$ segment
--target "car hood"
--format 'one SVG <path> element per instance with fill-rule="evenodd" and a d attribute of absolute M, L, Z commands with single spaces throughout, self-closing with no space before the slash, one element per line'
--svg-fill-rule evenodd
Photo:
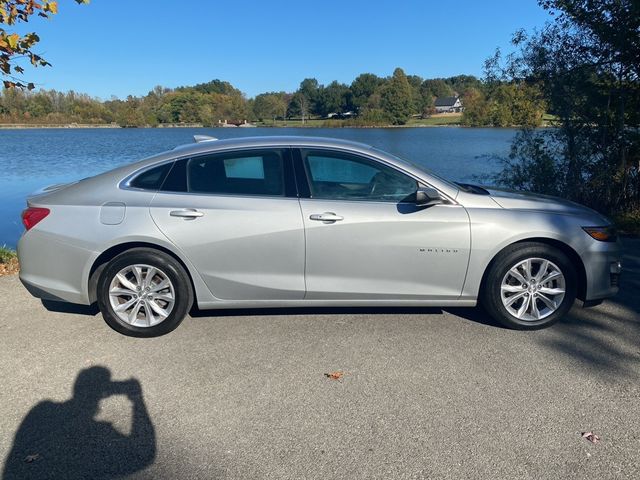
<path fill-rule="evenodd" d="M 599 221 L 601 225 L 606 225 L 610 223 L 608 219 L 594 210 L 574 202 L 557 197 L 546 195 L 511 190 L 491 187 L 483 187 L 497 204 L 506 209 L 515 209 L 545 211 L 561 214 L 576 215 L 588 215 Z"/>

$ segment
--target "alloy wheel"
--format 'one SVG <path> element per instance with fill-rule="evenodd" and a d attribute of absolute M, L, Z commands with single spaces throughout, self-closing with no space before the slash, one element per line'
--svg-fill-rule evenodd
<path fill-rule="evenodd" d="M 176 300 L 174 286 L 166 273 L 154 266 L 143 264 L 134 264 L 121 269 L 111 280 L 109 288 L 109 299 L 111 307 L 120 320 L 130 325 L 138 327 L 151 327 L 157 325 L 167 319 L 173 309 Z"/>
<path fill-rule="evenodd" d="M 512 266 L 503 277 L 500 289 L 502 304 L 510 314 L 520 320 L 534 322 L 545 318 L 553 314 L 560 306 L 565 296 L 566 290 L 565 276 L 556 264 L 546 259 L 540 258 L 527 258 Z"/>

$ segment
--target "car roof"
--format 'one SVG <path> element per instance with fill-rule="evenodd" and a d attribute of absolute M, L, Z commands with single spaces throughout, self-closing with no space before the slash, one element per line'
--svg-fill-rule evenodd
<path fill-rule="evenodd" d="M 265 147 L 285 145 L 294 146 L 339 147 L 354 150 L 367 151 L 372 149 L 372 146 L 362 143 L 346 140 L 322 137 L 304 136 L 254 136 L 252 137 L 237 137 L 229 139 L 219 139 L 181 145 L 174 148 L 172 152 L 178 151 L 182 154 L 189 154 L 204 153 L 223 149 L 239 147 Z"/>

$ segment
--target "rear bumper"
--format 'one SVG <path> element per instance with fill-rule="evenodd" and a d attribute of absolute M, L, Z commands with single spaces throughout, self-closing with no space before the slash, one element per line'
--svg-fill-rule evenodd
<path fill-rule="evenodd" d="M 20 277 L 20 280 L 23 285 L 30 294 L 35 297 L 43 300 L 47 300 L 59 302 L 67 302 L 67 300 L 57 296 L 50 292 L 43 289 L 36 285 L 32 284 Z"/>
<path fill-rule="evenodd" d="M 91 260 L 96 256 L 93 251 L 62 241 L 54 235 L 39 231 L 35 228 L 23 234 L 19 241 L 17 250 L 20 264 L 20 280 L 28 291 L 35 297 L 47 300 L 62 301 L 86 305 L 90 304 L 88 296 L 87 280 L 88 274 L 87 265 L 91 265 Z"/>

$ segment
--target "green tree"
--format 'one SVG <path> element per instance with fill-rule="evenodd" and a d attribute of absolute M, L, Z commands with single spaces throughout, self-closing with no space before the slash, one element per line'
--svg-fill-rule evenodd
<path fill-rule="evenodd" d="M 381 105 L 383 110 L 390 120 L 395 125 L 401 125 L 406 123 L 413 111 L 413 100 L 411 87 L 404 72 L 401 68 L 396 68 L 389 82 L 386 84 L 381 93 Z"/>
<path fill-rule="evenodd" d="M 458 75 L 445 79 L 445 83 L 451 86 L 452 90 L 456 93 L 461 95 L 465 92 L 472 88 L 479 89 L 483 87 L 481 80 L 476 77 L 472 75 Z"/>
<path fill-rule="evenodd" d="M 37 117 L 43 117 L 53 112 L 53 105 L 51 100 L 48 95 L 44 92 L 38 92 L 37 94 L 32 96 L 29 100 L 26 109 L 32 116 Z"/>
<path fill-rule="evenodd" d="M 318 115 L 317 108 L 317 104 L 319 97 L 319 93 L 320 87 L 318 81 L 314 78 L 305 78 L 300 84 L 299 88 L 296 93 L 303 95 L 308 106 L 309 115 Z"/>
<path fill-rule="evenodd" d="M 363 73 L 358 76 L 351 84 L 350 88 L 352 96 L 352 103 L 357 110 L 361 110 L 366 108 L 369 106 L 369 102 L 372 96 L 378 91 L 380 86 L 384 83 L 385 80 L 372 73 Z"/>
<path fill-rule="evenodd" d="M 286 112 L 287 105 L 281 93 L 270 92 L 272 93 L 265 93 L 257 95 L 254 100 L 253 111 L 256 118 L 260 120 L 271 119 L 275 125 L 276 117 L 283 116 L 283 112 Z"/>
<path fill-rule="evenodd" d="M 300 117 L 303 124 L 309 119 L 311 108 L 311 102 L 302 92 L 298 91 L 292 95 L 290 103 L 289 102 L 288 116 Z"/>
<path fill-rule="evenodd" d="M 539 87 L 535 84 L 522 80 L 505 81 L 491 78 L 489 74 L 487 82 L 481 89 L 472 87 L 463 94 L 464 111 L 462 121 L 463 125 L 474 126 L 491 126 L 500 127 L 517 126 L 529 128 L 541 126 L 546 104 Z"/>
<path fill-rule="evenodd" d="M 518 136 L 514 148 L 517 153 L 509 159 L 499 180 L 516 187 L 544 185 L 546 180 L 556 182 L 556 189 L 561 195 L 609 213 L 629 211 L 640 208 L 640 27 L 640 3 L 636 0 L 539 0 L 540 5 L 554 13 L 554 19 L 541 30 L 530 36 L 521 31 L 514 35 L 513 42 L 520 50 L 503 64 L 498 56 L 490 60 L 494 78 L 503 77 L 539 85 L 551 113 L 556 116 L 558 128 Z M 548 168 L 539 168 L 540 163 L 548 163 L 548 157 L 554 161 L 554 179 L 547 177 Z M 525 186 L 519 179 L 525 176 L 514 175 L 521 170 L 531 177 Z M 546 149 L 537 148 L 541 141 Z"/>
<path fill-rule="evenodd" d="M 407 79 L 411 88 L 411 93 L 413 108 L 413 112 L 423 112 L 426 106 L 431 103 L 429 99 L 425 99 L 422 94 L 421 88 L 423 81 L 422 77 L 415 75 L 408 75 Z"/>
<path fill-rule="evenodd" d="M 160 110 L 165 99 L 165 97 L 171 90 L 157 84 L 142 100 L 141 105 L 142 114 L 145 120 L 145 123 L 154 126 L 160 123 Z"/>
<path fill-rule="evenodd" d="M 468 126 L 475 126 L 473 127 L 488 125 L 490 121 L 488 114 L 489 111 L 486 98 L 482 90 L 475 88 L 471 88 L 465 92 L 464 101 L 464 112 L 462 118 L 462 124 Z"/>
<path fill-rule="evenodd" d="M 516 135 L 516 139 L 511 146 L 509 157 L 506 161 L 506 167 L 499 175 L 501 182 L 517 188 L 549 195 L 560 196 L 564 194 L 564 187 L 562 165 L 557 162 L 558 153 L 557 149 L 559 146 L 546 141 L 546 139 L 531 129 L 523 129 Z"/>
<path fill-rule="evenodd" d="M 341 113 L 347 110 L 348 104 L 349 106 L 351 93 L 348 86 L 333 80 L 327 87 L 320 87 L 318 97 L 316 104 L 316 112 L 320 115 L 324 117 L 331 113 Z"/>
<path fill-rule="evenodd" d="M 159 109 L 159 117 L 163 123 L 193 123 L 201 121 L 201 107 L 205 98 L 203 94 L 197 92 L 184 90 L 169 93 L 164 96 L 162 104 Z M 127 108 L 127 112 L 126 119 L 130 115 Z"/>
<path fill-rule="evenodd" d="M 136 97 L 129 96 L 126 101 L 121 103 L 115 118 L 117 123 L 121 126 L 144 126 L 144 119 L 139 109 L 139 101 Z"/>
<path fill-rule="evenodd" d="M 188 87 L 180 87 L 176 90 L 192 90 L 196 91 L 200 93 L 209 94 L 213 93 L 231 96 L 237 95 L 238 96 L 242 96 L 242 92 L 234 87 L 231 83 L 217 79 L 215 79 L 209 82 L 198 84 Z"/>
<path fill-rule="evenodd" d="M 437 98 L 440 97 L 448 97 L 453 96 L 455 92 L 451 85 L 441 78 L 435 79 L 426 79 L 422 84 L 420 88 L 421 94 L 425 100 L 429 99 L 433 97 Z"/>
<path fill-rule="evenodd" d="M 25 88 L 32 90 L 35 86 L 32 82 L 24 83 L 17 75 L 24 74 L 24 67 L 16 60 L 21 59 L 27 59 L 32 66 L 50 66 L 49 62 L 34 52 L 34 48 L 40 40 L 39 36 L 34 32 L 27 33 L 23 35 L 9 31 L 0 26 L 0 70 L 5 88 Z M 58 12 L 58 5 L 56 1 L 46 0 L 0 0 L 0 25 L 8 25 L 12 26 L 18 23 L 27 23 L 33 15 L 48 18 Z M 88 0 L 74 0 L 79 4 L 88 2 Z"/>

